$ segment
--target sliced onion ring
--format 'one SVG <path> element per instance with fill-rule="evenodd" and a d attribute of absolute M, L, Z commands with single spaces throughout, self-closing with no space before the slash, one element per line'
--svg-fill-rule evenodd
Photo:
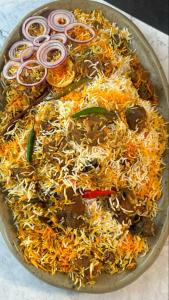
<path fill-rule="evenodd" d="M 67 25 L 64 32 L 67 37 L 67 38 L 76 43 L 87 43 L 91 41 L 95 36 L 95 31 L 89 26 L 83 23 L 79 23 L 78 22 L 74 23 Z M 86 40 L 81 40 L 75 39 L 70 36 L 68 32 L 69 31 L 75 27 L 77 27 L 78 26 L 85 28 L 85 29 L 90 32 L 91 36 L 92 37 Z"/>
<path fill-rule="evenodd" d="M 20 76 L 24 68 L 31 69 L 35 68 L 37 66 L 33 66 L 32 68 L 29 66 L 26 65 L 31 64 L 37 64 L 38 66 L 38 67 L 42 65 L 36 60 L 31 60 L 27 61 L 22 64 L 21 65 L 18 70 L 17 73 L 16 78 L 18 83 L 25 86 L 29 87 L 33 86 L 38 85 L 44 81 L 47 75 L 47 70 L 48 69 L 44 68 L 44 74 L 43 76 L 38 82 L 34 83 L 24 83 L 20 78 Z"/>
<path fill-rule="evenodd" d="M 38 50 L 38 47 L 32 46 L 30 47 L 29 47 L 24 50 L 23 51 L 21 54 L 21 63 L 25 63 L 23 62 L 32 56 L 34 52 Z M 28 69 L 30 68 L 28 67 L 27 67 Z"/>
<path fill-rule="evenodd" d="M 33 44 L 37 47 L 41 46 L 43 42 L 48 41 L 50 40 L 50 36 L 48 35 L 42 35 L 37 37 L 33 40 Z"/>
<path fill-rule="evenodd" d="M 37 52 L 37 58 L 38 62 L 44 66 L 44 67 L 49 68 L 54 68 L 62 63 L 66 59 L 67 55 L 67 51 L 65 47 L 60 41 L 50 40 L 50 41 L 43 43 L 39 48 Z M 61 53 L 60 57 L 54 62 L 48 62 L 47 59 L 47 54 L 53 50 L 59 50 Z"/>
<path fill-rule="evenodd" d="M 5 79 L 10 80 L 15 79 L 16 77 L 17 72 L 21 64 L 18 62 L 9 60 L 4 66 L 2 73 Z M 9 75 L 8 73 L 9 69 L 13 66 L 17 67 L 17 68 L 16 72 L 12 75 Z"/>
<path fill-rule="evenodd" d="M 22 26 L 22 31 L 23 35 L 29 40 L 32 41 L 38 36 L 33 36 L 29 34 L 29 27 L 33 24 L 37 23 L 43 26 L 44 30 L 43 35 L 48 35 L 50 31 L 50 28 L 47 22 L 47 19 L 41 16 L 32 16 L 25 20 Z"/>
<path fill-rule="evenodd" d="M 18 41 L 13 44 L 10 49 L 8 54 L 10 59 L 18 62 L 22 59 L 20 57 L 22 53 L 25 49 L 21 51 L 20 50 L 20 54 L 18 58 L 17 59 L 15 55 L 16 49 L 20 46 L 27 45 L 27 48 L 31 46 L 32 46 L 32 42 L 25 40 L 21 40 L 23 41 Z"/>
<path fill-rule="evenodd" d="M 51 35 L 51 40 L 57 40 L 63 43 L 64 44 L 66 44 L 67 40 L 67 38 L 65 34 L 63 33 L 59 33 Z"/>
<path fill-rule="evenodd" d="M 64 32 L 65 27 L 69 24 L 75 22 L 75 18 L 72 12 L 71 12 L 67 10 L 55 10 L 51 12 L 48 17 L 48 25 L 53 29 L 59 32 Z M 58 21 L 62 19 L 65 21 L 63 24 L 62 24 Z"/>

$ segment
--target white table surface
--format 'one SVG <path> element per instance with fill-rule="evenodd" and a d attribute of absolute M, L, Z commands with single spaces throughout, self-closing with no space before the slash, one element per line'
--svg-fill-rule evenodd
<path fill-rule="evenodd" d="M 26 270 L 12 255 L 5 244 L 0 233 L 0 300 L 80 300 L 86 300 L 90 298 L 90 300 L 118 300 L 168 300 L 168 245 L 167 241 L 160 255 L 154 264 L 136 281 L 132 284 L 118 291 L 111 293 L 99 295 L 91 295 L 62 290 L 46 284 L 35 277 Z M 40 0 L 0 0 L 0 48 L 11 30 L 28 11 L 50 1 Z M 130 17 L 134 23 L 138 26 L 154 49 L 162 65 L 168 79 L 168 36 L 165 34 L 138 20 L 133 17 Z"/>

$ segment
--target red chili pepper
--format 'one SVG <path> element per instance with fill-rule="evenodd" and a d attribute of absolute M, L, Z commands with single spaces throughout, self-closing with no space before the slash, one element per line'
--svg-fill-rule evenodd
<path fill-rule="evenodd" d="M 90 199 L 102 196 L 110 196 L 113 192 L 114 191 L 108 190 L 96 190 L 90 191 L 92 190 L 86 190 L 88 191 L 84 191 L 83 198 L 86 198 Z"/>

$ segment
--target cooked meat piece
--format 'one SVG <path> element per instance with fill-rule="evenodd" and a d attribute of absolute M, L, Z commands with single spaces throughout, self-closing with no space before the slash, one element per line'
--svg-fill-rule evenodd
<path fill-rule="evenodd" d="M 86 77 L 87 76 L 92 77 L 96 76 L 98 71 L 100 70 L 102 71 L 103 67 L 102 69 L 102 64 L 100 62 L 98 58 L 92 55 L 88 55 L 82 63 L 81 66 L 82 64 L 83 71 Z"/>
<path fill-rule="evenodd" d="M 41 127 L 43 131 L 50 131 L 52 129 L 52 125 L 49 123 L 56 121 L 57 120 L 57 116 L 56 115 L 52 117 L 48 116 L 49 119 L 48 119 L 41 121 Z"/>
<path fill-rule="evenodd" d="M 136 234 L 141 234 L 142 230 L 140 221 L 137 225 L 137 223 L 132 224 L 129 229 L 130 232 L 135 235 Z"/>
<path fill-rule="evenodd" d="M 83 129 L 75 128 L 73 130 L 72 128 L 71 134 L 70 134 L 72 139 L 77 142 L 81 142 L 81 141 L 84 137 L 84 133 Z"/>
<path fill-rule="evenodd" d="M 113 66 L 111 60 L 104 60 L 104 62 L 100 61 L 99 59 L 94 57 L 94 58 L 89 59 L 85 59 L 83 65 L 83 69 L 86 76 L 92 77 L 96 76 L 98 71 L 100 71 L 105 74 L 104 75 L 109 77 L 111 74 L 113 70 Z"/>
<path fill-rule="evenodd" d="M 154 89 L 151 81 L 149 79 L 146 84 L 144 84 L 140 85 L 139 90 L 138 88 L 138 93 L 141 98 L 145 100 L 148 100 L 152 98 L 154 93 Z"/>
<path fill-rule="evenodd" d="M 87 141 L 91 146 L 95 146 L 99 143 L 103 143 L 105 141 L 106 137 L 105 133 L 102 129 L 105 125 L 109 125 L 113 123 L 117 118 L 118 117 L 116 112 L 111 111 L 105 115 L 97 115 L 97 116 L 93 114 L 89 116 L 81 118 L 77 120 L 76 127 L 70 129 L 70 136 L 74 141 L 79 142 L 85 137 L 87 137 L 88 141 Z"/>
<path fill-rule="evenodd" d="M 143 227 L 143 233 L 142 231 L 143 236 L 154 236 L 155 232 L 155 225 L 153 221 L 148 218 L 144 217 L 142 217 Z"/>
<path fill-rule="evenodd" d="M 130 228 L 130 232 L 133 234 L 139 234 L 146 237 L 153 236 L 155 233 L 155 225 L 154 223 L 150 218 L 146 217 L 140 217 L 140 221 L 136 223 L 131 225 Z"/>
<path fill-rule="evenodd" d="M 91 78 L 96 76 L 98 72 L 98 71 L 104 73 L 106 77 L 107 76 L 110 76 L 113 70 L 113 65 L 111 60 L 109 59 L 104 59 L 98 54 L 94 54 L 91 49 L 87 48 L 86 48 L 82 51 L 81 56 L 82 57 L 73 56 L 72 54 L 71 58 L 75 65 L 77 77 L 79 75 L 89 77 Z M 100 26 L 99 22 L 95 21 L 97 22 L 93 22 L 93 25 L 96 25 L 98 30 Z"/>
<path fill-rule="evenodd" d="M 88 144 L 92 146 L 96 146 L 100 143 L 104 143 L 104 142 L 106 138 L 106 137 L 103 131 L 98 132 L 94 132 L 90 131 L 92 132 L 88 132 L 86 135 L 88 139 Z"/>
<path fill-rule="evenodd" d="M 102 116 L 91 115 L 91 116 L 85 118 L 84 121 L 84 125 L 87 132 L 85 134 L 88 139 L 89 139 L 88 141 L 91 146 L 95 146 L 99 143 L 103 143 L 105 141 L 106 137 L 104 132 L 102 129 L 102 128 L 105 124 L 106 118 Z"/>
<path fill-rule="evenodd" d="M 138 206 L 137 207 L 137 211 L 139 215 L 139 216 L 144 214 L 146 210 L 146 204 L 142 204 Z"/>
<path fill-rule="evenodd" d="M 73 261 L 73 265 L 75 265 L 78 269 L 82 267 L 82 268 L 86 268 L 85 269 L 90 267 L 90 257 L 85 255 L 86 256 L 81 257 L 83 258 L 78 258 Z"/>
<path fill-rule="evenodd" d="M 103 125 L 103 118 L 98 115 L 97 115 L 92 114 L 92 115 L 87 116 L 89 117 L 85 117 L 84 122 L 83 122 L 88 133 L 89 132 L 93 130 L 100 130 L 100 129 Z"/>
<path fill-rule="evenodd" d="M 137 214 L 135 214 L 135 215 L 131 217 L 131 223 L 134 224 L 138 223 L 140 220 L 140 216 Z"/>
<path fill-rule="evenodd" d="M 49 143 L 44 145 L 43 147 L 43 151 L 45 154 L 49 154 L 51 157 L 51 153 L 55 152 L 56 150 L 56 142 L 54 141 L 53 141 L 49 142 Z"/>
<path fill-rule="evenodd" d="M 104 59 L 104 61 L 98 56 L 93 54 L 93 53 L 88 52 L 83 56 L 83 60 L 82 60 L 77 63 L 76 61 L 77 73 L 82 73 L 80 74 L 84 76 L 92 77 L 96 76 L 98 71 L 99 71 L 103 73 L 107 76 L 110 76 L 111 72 L 112 74 L 113 67 L 112 63 L 110 59 Z"/>
<path fill-rule="evenodd" d="M 34 167 L 31 165 L 27 166 L 29 167 L 20 167 L 12 168 L 11 171 L 11 176 L 15 178 L 17 174 L 20 177 L 24 177 L 31 178 L 33 174 L 34 170 Z"/>
<path fill-rule="evenodd" d="M 138 132 L 139 132 L 145 127 L 147 116 L 146 112 L 144 108 L 138 105 L 131 107 L 127 109 L 125 113 L 127 122 L 128 125 L 130 130 L 138 130 Z"/>
<path fill-rule="evenodd" d="M 47 121 L 42 121 L 41 123 L 41 127 L 43 131 L 49 131 L 51 128 L 51 124 Z"/>
<path fill-rule="evenodd" d="M 130 74 L 131 80 L 134 85 L 137 83 L 138 78 L 137 77 L 137 73 L 135 69 L 133 69 L 135 68 L 131 69 L 131 73 Z"/>
<path fill-rule="evenodd" d="M 95 268 L 92 268 L 92 272 L 90 272 L 90 264 L 92 257 L 93 256 L 88 256 L 86 255 L 81 258 L 79 258 L 75 259 L 72 263 L 76 268 L 76 269 L 83 268 L 84 270 L 84 278 L 85 282 L 88 282 L 91 278 L 93 279 L 97 277 L 100 273 L 100 271 L 102 263 L 101 261 L 98 261 L 98 264 L 93 267 Z"/>
<path fill-rule="evenodd" d="M 67 189 L 67 195 L 68 199 L 72 200 L 72 204 L 66 205 L 62 211 L 58 211 L 57 216 L 61 222 L 62 219 L 64 223 L 64 224 L 68 226 L 73 228 L 77 228 L 81 227 L 84 223 L 83 219 L 80 217 L 84 215 L 85 211 L 85 204 L 83 203 L 80 195 L 74 195 L 70 188 L 68 191 Z"/>
<path fill-rule="evenodd" d="M 112 63 L 112 61 L 108 59 L 104 59 L 104 62 L 102 64 L 102 70 L 105 76 L 110 77 L 110 76 L 115 69 L 115 68 Z"/>
<path fill-rule="evenodd" d="M 61 140 L 57 142 L 54 140 L 52 141 L 47 144 L 43 145 L 43 152 L 45 155 L 45 159 L 46 157 L 48 161 L 52 163 L 55 163 L 56 162 L 56 158 L 54 157 L 60 158 L 62 161 L 62 158 L 60 156 L 57 152 L 59 149 L 63 149 L 62 150 L 70 146 L 68 144 L 66 138 L 62 138 Z"/>
<path fill-rule="evenodd" d="M 82 172 L 86 173 L 92 170 L 97 168 L 99 165 L 97 160 L 95 159 L 87 163 L 85 167 L 82 169 Z"/>
<path fill-rule="evenodd" d="M 121 190 L 117 197 L 118 197 L 119 203 L 122 208 L 128 211 L 133 211 L 133 205 L 135 197 L 134 193 L 130 190 L 126 188 Z"/>
<path fill-rule="evenodd" d="M 84 220 L 80 218 L 76 218 L 70 214 L 71 215 L 67 216 L 66 221 L 67 222 L 65 222 L 67 226 L 75 229 L 78 228 L 82 227 L 84 224 Z"/>
<path fill-rule="evenodd" d="M 130 224 L 132 223 L 131 229 L 132 227 L 132 226 L 136 224 L 138 221 L 136 223 L 135 215 L 126 214 L 125 212 L 121 210 L 121 211 L 116 212 L 116 216 L 115 214 L 114 216 L 119 223 L 122 224 L 122 223 L 127 224 L 128 224 L 130 220 L 131 223 Z M 138 215 L 137 220 L 139 217 Z"/>
<path fill-rule="evenodd" d="M 43 145 L 43 152 L 51 157 L 51 154 L 54 154 L 59 148 L 63 149 L 67 144 L 67 142 L 66 138 L 62 137 L 64 138 L 60 139 L 60 141 L 56 142 L 55 140 L 51 141 L 47 144 Z"/>
<path fill-rule="evenodd" d="M 90 268 L 88 267 L 89 268 L 85 269 L 84 274 L 84 278 L 86 282 L 90 281 L 91 279 L 95 279 L 99 276 L 100 272 L 101 267 L 100 269 L 100 267 L 102 264 L 100 261 L 97 265 L 96 264 L 92 270 L 92 272 L 90 272 Z"/>
<path fill-rule="evenodd" d="M 69 205 L 66 205 L 65 209 L 66 211 L 67 216 L 70 215 L 74 218 L 78 218 L 79 216 L 83 216 L 85 211 L 85 205 L 82 201 L 80 197 L 81 196 L 77 196 L 73 198 L 73 202 L 75 202 Z"/>
<path fill-rule="evenodd" d="M 109 124 L 113 124 L 118 118 L 118 113 L 115 111 L 111 111 L 105 115 L 106 119 L 106 125 Z"/>
<path fill-rule="evenodd" d="M 123 199 L 122 196 L 120 199 L 119 197 L 119 202 L 121 207 L 125 210 L 131 212 L 133 211 L 133 206 L 127 198 Z"/>
<path fill-rule="evenodd" d="M 115 260 L 115 256 L 114 253 L 107 250 L 104 252 L 104 263 L 111 262 L 112 264 Z"/>
<path fill-rule="evenodd" d="M 76 199 L 77 195 L 76 196 L 72 188 L 70 187 L 66 189 L 66 193 L 67 197 L 69 200 L 73 200 L 74 196 Z"/>
<path fill-rule="evenodd" d="M 103 128 L 102 127 L 106 125 L 106 126 L 113 123 L 117 120 L 118 116 L 117 112 L 115 111 L 111 111 L 107 113 L 106 113 L 103 115 L 94 115 L 94 114 L 87 117 L 85 117 L 83 122 L 85 127 L 88 132 L 91 131 L 99 131 Z"/>
<path fill-rule="evenodd" d="M 128 223 L 129 219 L 131 219 L 135 209 L 134 207 L 135 199 L 135 194 L 130 190 L 126 188 L 123 188 L 117 195 L 118 199 L 121 209 L 117 209 L 115 218 L 117 219 L 119 223 Z"/>
<path fill-rule="evenodd" d="M 120 224 L 124 223 L 127 224 L 129 220 L 129 215 L 125 214 L 123 211 L 119 211 L 119 213 L 118 211 L 115 217 Z"/>
<path fill-rule="evenodd" d="M 143 99 L 153 101 L 155 104 L 156 102 L 154 98 L 154 89 L 151 80 L 149 79 L 149 75 L 148 73 L 141 64 L 137 56 L 133 56 L 132 60 L 131 61 L 131 79 L 135 87 L 137 88 L 139 96 Z"/>

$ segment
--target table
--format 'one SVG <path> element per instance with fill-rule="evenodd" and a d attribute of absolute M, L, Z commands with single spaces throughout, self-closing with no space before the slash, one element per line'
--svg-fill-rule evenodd
<path fill-rule="evenodd" d="M 118 291 L 112 293 L 99 295 L 92 295 L 82 294 L 65 290 L 59 289 L 42 282 L 27 271 L 12 255 L 5 244 L 0 233 L 0 300 L 57 300 L 87 300 L 90 296 L 90 300 L 118 300 L 116 299 L 125 300 L 168 300 L 168 243 L 167 241 L 160 255 L 154 264 L 134 283 Z M 1 47 L 9 33 L 15 26 L 20 19 L 29 11 L 49 1 L 45 0 L 0 0 L 0 47 Z M 154 49 L 157 55 L 160 60 L 167 77 L 168 77 L 168 36 L 165 34 L 142 22 L 128 15 L 132 20 L 140 29 Z"/>

